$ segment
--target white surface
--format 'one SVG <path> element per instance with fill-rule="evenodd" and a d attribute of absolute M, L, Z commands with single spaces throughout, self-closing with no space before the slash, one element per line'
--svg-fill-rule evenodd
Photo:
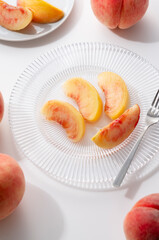
<path fill-rule="evenodd" d="M 98 239 L 102 240 L 107 239 L 111 240 L 120 239 L 124 240 L 123 225 L 123 221 L 126 214 L 137 200 L 148 194 L 158 192 L 158 182 L 159 174 L 158 169 L 141 181 L 132 183 L 129 187 L 118 190 L 105 192 L 90 192 L 77 190 L 65 186 L 52 180 L 39 170 L 30 162 L 18 154 L 10 133 L 8 122 L 7 110 L 10 93 L 19 75 L 27 66 L 31 62 L 41 54 L 59 45 L 68 43 L 86 41 L 96 41 L 112 43 L 125 47 L 141 55 L 149 61 L 155 66 L 159 68 L 158 58 L 159 44 L 159 29 L 158 14 L 159 2 L 155 0 L 151 0 L 148 11 L 143 19 L 135 26 L 127 30 L 117 30 L 111 31 L 99 23 L 94 16 L 90 7 L 90 1 L 76 0 L 73 10 L 64 24 L 54 32 L 40 39 L 32 41 L 20 43 L 13 43 L 0 41 L 0 89 L 3 94 L 5 103 L 5 115 L 0 127 L 0 152 L 9 154 L 17 159 L 23 170 L 26 178 L 27 183 L 25 195 L 20 205 L 12 215 L 0 223 L 0 239 L 3 240 L 53 240 L 82 240 L 94 240 Z M 155 159 L 159 159 L 159 154 L 157 154 Z"/>
<path fill-rule="evenodd" d="M 22 31 L 10 31 L 0 26 L 0 40 L 17 42 L 18 41 L 26 41 L 39 38 L 48 34 L 52 32 L 62 25 L 66 20 L 70 14 L 71 11 L 73 7 L 74 1 L 75 0 L 63 0 L 63 2 L 60 2 L 56 0 L 50 0 L 49 3 L 52 4 L 60 9 L 64 12 L 64 17 L 60 20 L 54 23 L 46 24 L 41 24 L 33 23 L 33 22 L 29 24 L 26 28 L 21 30 Z M 16 0 L 12 1 L 10 0 L 6 1 L 11 5 L 16 6 Z"/>

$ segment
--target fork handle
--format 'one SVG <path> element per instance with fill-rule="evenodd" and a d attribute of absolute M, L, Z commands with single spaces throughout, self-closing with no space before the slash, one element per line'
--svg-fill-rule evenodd
<path fill-rule="evenodd" d="M 115 187 L 119 187 L 121 184 L 125 176 L 130 165 L 135 154 L 137 149 L 138 149 L 140 143 L 145 133 L 149 126 L 146 126 L 138 139 L 131 151 L 126 161 L 119 172 L 113 183 L 114 188 Z"/>

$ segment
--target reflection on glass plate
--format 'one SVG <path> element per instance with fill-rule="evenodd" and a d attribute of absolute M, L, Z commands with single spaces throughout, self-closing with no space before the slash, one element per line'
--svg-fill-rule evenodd
<path fill-rule="evenodd" d="M 158 87 L 159 77 L 158 71 L 151 65 L 138 55 L 130 51 L 117 46 L 101 43 L 77 43 L 56 48 L 35 60 L 20 76 L 11 93 L 9 109 L 9 120 L 11 129 L 16 142 L 23 154 L 35 164 L 55 179 L 67 184 L 77 187 L 97 190 L 102 189 L 108 189 L 112 188 L 112 183 L 128 155 L 131 149 L 144 127 L 144 119 L 150 104 Z M 107 150 L 97 147 L 90 139 L 99 129 L 109 123 L 110 121 L 104 114 L 97 123 L 86 123 L 86 132 L 82 141 L 78 143 L 73 143 L 67 138 L 64 130 L 58 124 L 49 122 L 44 120 L 40 113 L 40 109 L 45 102 L 52 99 L 57 99 L 69 102 L 77 108 L 75 102 L 64 95 L 62 88 L 62 84 L 68 79 L 72 77 L 81 77 L 91 82 L 96 88 L 104 102 L 104 97 L 102 92 L 97 83 L 97 75 L 103 71 L 112 71 L 120 75 L 126 83 L 130 96 L 130 106 L 137 103 L 141 109 L 141 115 L 140 120 L 136 128 L 130 136 L 121 144 L 113 149 Z M 149 130 L 143 140 L 124 181 L 126 183 L 129 176 L 136 174 L 140 170 L 149 163 L 159 148 L 159 143 L 158 139 L 159 133 L 159 124 Z"/>
<path fill-rule="evenodd" d="M 24 41 L 35 39 L 39 38 L 48 34 L 52 32 L 64 23 L 67 18 L 70 14 L 74 4 L 74 0 L 65 0 L 61 1 L 55 0 L 48 0 L 46 1 L 50 3 L 64 11 L 64 17 L 60 20 L 54 23 L 46 24 L 41 24 L 33 23 L 29 24 L 26 28 L 20 31 L 10 31 L 0 26 L 0 40 L 11 41 L 15 42 Z M 16 1 L 10 0 L 8 0 L 7 3 L 12 5 L 16 6 Z"/>

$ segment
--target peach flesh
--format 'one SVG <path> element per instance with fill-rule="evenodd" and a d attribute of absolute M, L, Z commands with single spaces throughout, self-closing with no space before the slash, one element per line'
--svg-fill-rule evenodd
<path fill-rule="evenodd" d="M 127 240 L 158 240 L 159 238 L 159 193 L 155 193 L 147 196 L 138 201 L 131 210 L 126 216 L 124 222 L 124 232 Z"/>
<path fill-rule="evenodd" d="M 98 84 L 104 93 L 105 97 L 105 104 L 104 111 L 107 116 L 114 120 L 115 119 L 118 117 L 125 111 L 128 104 L 129 99 L 129 95 L 126 84 L 125 83 L 123 79 L 117 74 L 113 72 L 103 72 L 98 75 Z"/>
<path fill-rule="evenodd" d="M 45 24 L 46 23 L 52 23 L 58 21 L 64 17 L 64 12 L 60 9 L 56 7 L 55 7 L 47 2 L 42 0 L 17 0 L 17 5 L 19 6 L 26 7 L 32 10 L 33 14 L 33 21 L 39 23 Z"/>
<path fill-rule="evenodd" d="M 41 110 L 41 112 L 45 117 L 46 119 L 50 121 L 54 121 L 60 124 L 65 130 L 69 139 L 73 142 L 77 142 L 80 141 L 83 136 L 85 132 L 85 125 L 84 120 L 82 116 L 79 111 L 70 104 L 69 103 L 57 100 L 51 100 L 46 103 L 43 106 Z"/>
<path fill-rule="evenodd" d="M 114 29 L 118 27 L 122 29 L 125 29 L 130 27 L 137 23 L 144 15 L 148 7 L 149 1 L 150 0 L 91 0 L 91 6 L 94 13 L 98 20 L 109 28 Z"/>
<path fill-rule="evenodd" d="M 32 19 L 33 14 L 32 13 L 29 9 L 21 7 L 16 7 L 8 4 L 2 1 L 0 1 L 0 25 L 5 28 L 9 30 L 16 31 L 23 29 L 27 26 L 28 26 Z"/>
<path fill-rule="evenodd" d="M 85 119 L 90 122 L 94 122 L 97 121 L 100 117 L 102 113 L 103 107 L 102 101 L 96 89 L 91 83 L 86 80 L 85 79 L 76 77 L 77 78 L 72 78 L 68 80 L 63 84 L 63 88 L 66 95 L 71 98 L 75 100 L 79 108 L 79 110 L 84 118 Z"/>
<path fill-rule="evenodd" d="M 100 147 L 108 149 L 110 149 L 118 145 L 124 141 L 132 132 L 135 128 L 139 120 L 140 114 L 140 109 L 138 105 L 137 104 L 135 105 L 124 112 L 120 117 L 113 121 L 105 127 L 99 130 L 95 136 L 93 136 L 92 141 L 97 145 Z"/>
<path fill-rule="evenodd" d="M 18 163 L 11 157 L 5 154 L 0 154 L 0 220 L 5 218 L 13 212 L 19 204 L 24 194 L 25 188 L 25 182 L 24 175 Z"/>

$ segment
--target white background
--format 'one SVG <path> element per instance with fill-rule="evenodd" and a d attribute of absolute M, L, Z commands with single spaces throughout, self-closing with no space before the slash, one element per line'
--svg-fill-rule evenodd
<path fill-rule="evenodd" d="M 13 87 L 18 77 L 25 68 L 36 58 L 45 52 L 59 45 L 76 42 L 91 41 L 105 42 L 116 44 L 129 49 L 144 57 L 156 67 L 159 68 L 159 19 L 158 15 L 159 1 L 151 0 L 147 13 L 139 23 L 127 30 L 109 30 L 96 19 L 92 12 L 89 0 L 75 0 L 75 5 L 68 19 L 56 30 L 50 34 L 42 38 L 32 41 L 15 43 L 0 41 L 0 90 L 3 95 L 5 103 L 5 114 L 2 122 L 0 126 L 0 152 L 8 154 L 14 157 L 20 164 L 24 172 L 27 184 L 25 194 L 23 200 L 16 210 L 11 216 L 0 222 L 0 240 L 90 240 L 106 240 L 125 239 L 123 231 L 123 221 L 125 216 L 138 199 L 151 193 L 159 192 L 159 174 L 158 169 L 144 179 L 132 184 L 127 188 L 111 191 L 93 192 L 78 190 L 68 187 L 54 181 L 39 170 L 30 162 L 19 155 L 14 144 L 9 128 L 7 111 L 10 94 Z M 159 153 L 155 158 L 159 158 Z"/>

